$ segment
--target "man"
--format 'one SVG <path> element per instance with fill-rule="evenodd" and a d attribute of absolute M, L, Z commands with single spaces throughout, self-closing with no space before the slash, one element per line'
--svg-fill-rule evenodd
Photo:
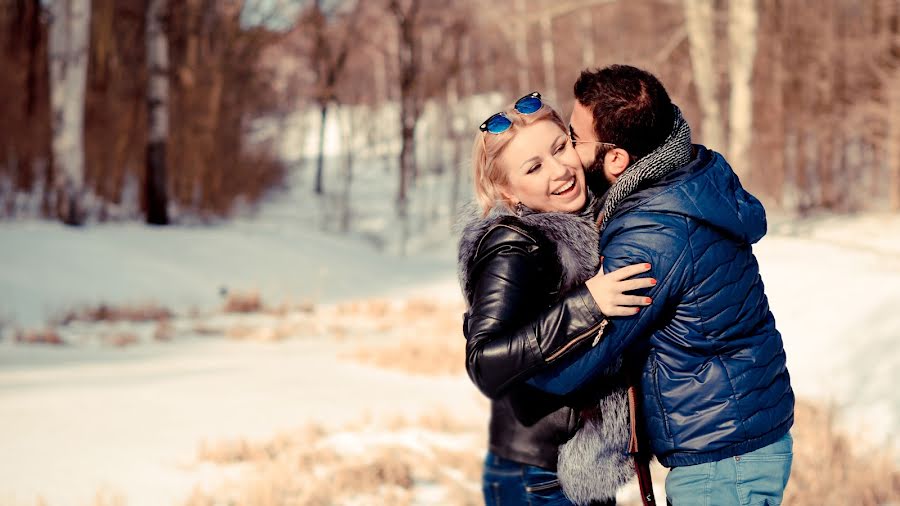
<path fill-rule="evenodd" d="M 657 78 L 631 66 L 616 65 L 582 73 L 575 85 L 576 102 L 570 124 L 572 140 L 585 166 L 603 174 L 611 187 L 607 193 L 601 223 L 600 247 L 604 272 L 639 262 L 648 262 L 658 284 L 647 293 L 653 304 L 630 317 L 613 318 L 593 341 L 531 378 L 528 383 L 552 394 L 565 395 L 591 384 L 602 370 L 622 356 L 639 357 L 641 418 L 652 450 L 662 464 L 672 469 L 666 480 L 666 492 L 670 505 L 780 504 L 791 468 L 794 399 L 781 338 L 769 308 L 751 246 L 766 233 L 765 213 L 760 203 L 744 189 L 723 156 L 702 146 L 691 144 L 690 129 Z"/>

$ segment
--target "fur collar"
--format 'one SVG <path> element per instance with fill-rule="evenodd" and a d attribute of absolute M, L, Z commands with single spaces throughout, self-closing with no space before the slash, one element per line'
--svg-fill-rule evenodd
<path fill-rule="evenodd" d="M 471 264 L 478 252 L 478 247 L 485 234 L 495 225 L 505 220 L 512 220 L 529 232 L 537 234 L 544 240 L 555 246 L 557 260 L 562 270 L 561 292 L 565 292 L 591 278 L 597 273 L 599 266 L 599 234 L 596 221 L 600 200 L 591 196 L 585 210 L 577 214 L 552 212 L 544 213 L 536 212 L 526 208 L 519 214 L 515 214 L 502 205 L 498 205 L 485 217 L 481 217 L 474 205 L 468 206 L 464 212 L 468 216 L 464 220 L 459 242 L 458 269 L 459 280 L 466 300 L 470 299 L 471 294 L 468 285 Z"/>

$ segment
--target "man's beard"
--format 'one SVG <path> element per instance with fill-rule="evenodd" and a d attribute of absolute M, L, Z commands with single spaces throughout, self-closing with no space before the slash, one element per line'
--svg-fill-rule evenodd
<path fill-rule="evenodd" d="M 611 186 L 611 182 L 607 178 L 603 166 L 603 162 L 605 157 L 605 153 L 599 153 L 599 148 L 597 155 L 592 163 L 584 169 L 586 185 L 596 196 L 601 196 L 607 192 Z"/>

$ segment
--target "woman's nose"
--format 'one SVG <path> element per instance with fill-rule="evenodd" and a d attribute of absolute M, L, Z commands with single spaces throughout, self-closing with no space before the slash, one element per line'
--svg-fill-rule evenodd
<path fill-rule="evenodd" d="M 552 175 L 553 179 L 558 179 L 560 180 L 568 178 L 570 174 L 572 165 L 568 159 L 572 157 L 570 156 L 553 157 L 551 162 L 553 170 L 552 171 Z"/>

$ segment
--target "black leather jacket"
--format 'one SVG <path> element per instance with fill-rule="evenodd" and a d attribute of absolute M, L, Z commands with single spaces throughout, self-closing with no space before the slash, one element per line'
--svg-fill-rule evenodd
<path fill-rule="evenodd" d="M 568 292 L 564 298 L 559 297 L 561 267 L 553 244 L 536 231 L 529 229 L 513 216 L 491 226 L 483 236 L 467 270 L 466 289 L 470 309 L 466 316 L 464 330 L 467 341 L 467 370 L 470 377 L 483 393 L 492 399 L 489 444 L 491 451 L 504 458 L 552 470 L 556 469 L 558 446 L 566 442 L 579 426 L 577 416 L 573 408 L 584 404 L 577 393 L 563 398 L 544 393 L 523 383 L 537 370 L 590 346 L 601 325 L 603 316 L 584 284 Z"/>

